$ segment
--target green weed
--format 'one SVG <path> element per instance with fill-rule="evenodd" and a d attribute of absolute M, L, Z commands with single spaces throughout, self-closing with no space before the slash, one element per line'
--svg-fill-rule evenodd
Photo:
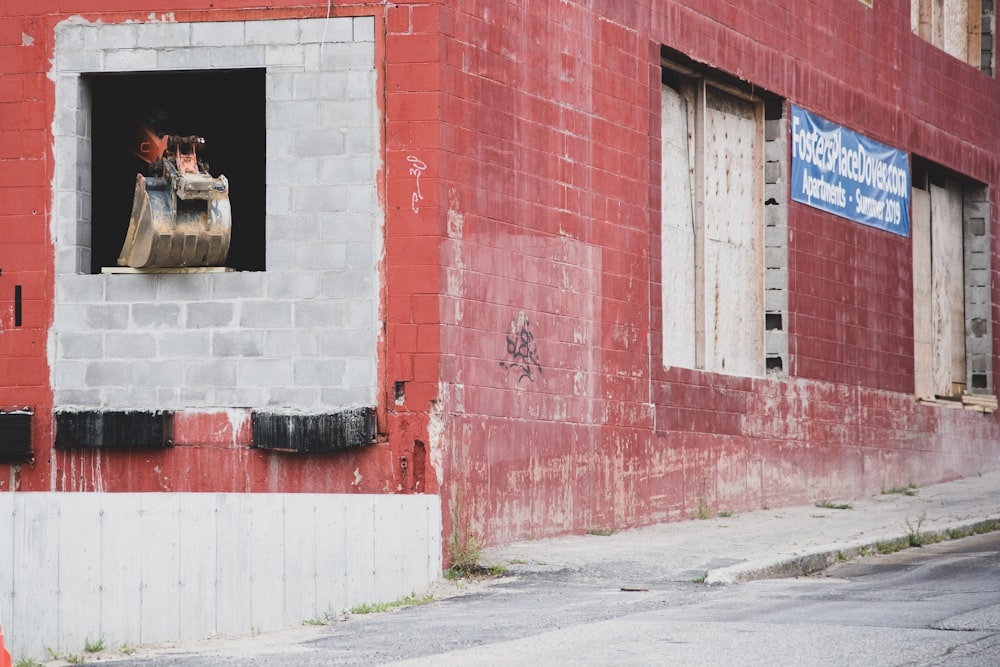
<path fill-rule="evenodd" d="M 102 651 L 106 648 L 102 637 L 92 641 L 88 636 L 85 641 L 84 651 L 88 653 L 94 653 Z"/>
<path fill-rule="evenodd" d="M 911 496 L 917 495 L 917 486 L 911 482 L 906 487 L 894 487 L 884 490 L 883 489 L 883 494 L 897 494 Z"/>
<path fill-rule="evenodd" d="M 816 503 L 815 504 L 816 507 L 825 509 L 844 510 L 849 510 L 853 509 L 853 505 L 846 503 L 834 503 L 827 500 L 823 500 Z"/>
<path fill-rule="evenodd" d="M 419 598 L 414 595 L 405 597 L 393 602 L 364 603 L 356 606 L 350 609 L 350 613 L 358 615 L 374 613 L 381 613 L 408 606 L 416 606 L 426 604 L 431 602 L 435 599 L 432 594 L 428 594 Z"/>

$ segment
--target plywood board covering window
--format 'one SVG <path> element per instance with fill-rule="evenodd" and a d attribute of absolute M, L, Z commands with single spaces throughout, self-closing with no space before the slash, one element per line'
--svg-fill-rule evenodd
<path fill-rule="evenodd" d="M 676 86 L 662 86 L 662 221 L 664 364 L 739 375 L 763 375 L 765 366 L 764 331 L 763 194 L 763 105 L 713 87 L 701 78 L 682 78 Z"/>
<path fill-rule="evenodd" d="M 989 26 L 989 20 L 984 22 L 982 0 L 911 0 L 911 27 L 914 33 L 953 56 L 977 68 L 983 63 L 981 44 L 985 41 L 992 42 L 992 35 L 982 33 L 983 25 Z M 991 47 L 986 53 L 991 54 Z"/>
<path fill-rule="evenodd" d="M 915 391 L 918 398 L 956 397 L 969 390 L 966 341 L 968 334 L 966 324 L 970 316 L 966 311 L 966 284 L 972 275 L 965 261 L 967 241 L 965 228 L 967 192 L 962 183 L 949 178 L 939 178 L 913 188 L 914 345 L 915 363 Z"/>

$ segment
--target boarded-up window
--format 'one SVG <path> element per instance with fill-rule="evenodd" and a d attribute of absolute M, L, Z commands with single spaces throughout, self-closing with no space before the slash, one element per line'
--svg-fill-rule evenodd
<path fill-rule="evenodd" d="M 965 393 L 992 393 L 992 360 L 989 329 L 990 303 L 987 277 L 989 273 L 988 235 L 989 205 L 985 188 L 942 174 L 916 169 L 912 194 L 912 226 L 914 317 L 915 392 L 918 398 L 956 398 Z"/>
<path fill-rule="evenodd" d="M 911 0 L 911 27 L 913 32 L 956 58 L 991 74 L 993 70 L 993 2 L 980 0 Z"/>
<path fill-rule="evenodd" d="M 764 332 L 763 192 L 763 104 L 716 88 L 701 77 L 674 77 L 662 87 L 662 286 L 664 364 L 742 375 L 763 375 L 765 367 Z"/>

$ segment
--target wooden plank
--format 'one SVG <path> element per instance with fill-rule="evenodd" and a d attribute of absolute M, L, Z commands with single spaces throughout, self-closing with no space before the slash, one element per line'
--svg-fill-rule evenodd
<path fill-rule="evenodd" d="M 954 395 L 953 383 L 965 383 L 964 275 L 960 268 L 964 263 L 962 217 L 963 196 L 961 186 L 951 180 L 943 187 L 931 183 L 930 187 L 931 225 L 931 301 L 933 324 L 932 352 L 934 394 L 946 396 Z"/>
<path fill-rule="evenodd" d="M 930 193 L 915 186 L 912 190 L 912 210 L 911 231 L 913 286 L 915 387 L 915 395 L 922 398 L 933 398 L 934 393 L 933 374 L 933 320 L 931 300 L 931 256 L 930 217 Z"/>
<path fill-rule="evenodd" d="M 174 274 L 197 273 L 217 273 L 234 271 L 234 269 L 227 267 L 186 267 L 164 268 L 150 268 L 146 269 L 127 267 L 102 267 L 101 274 Z"/>
<path fill-rule="evenodd" d="M 693 206 L 692 171 L 689 155 L 690 147 L 688 132 L 691 107 L 687 98 L 664 84 L 661 91 L 661 301 L 663 311 L 663 365 L 696 368 L 695 245 L 695 226 Z"/>

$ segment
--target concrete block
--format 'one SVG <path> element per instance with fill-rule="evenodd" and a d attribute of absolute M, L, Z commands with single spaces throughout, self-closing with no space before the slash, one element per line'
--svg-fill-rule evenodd
<path fill-rule="evenodd" d="M 216 47 L 223 46 L 239 46 L 245 42 L 244 31 L 244 22 L 237 21 L 231 22 L 197 22 L 191 24 L 191 45 L 196 46 Z"/>
<path fill-rule="evenodd" d="M 787 237 L 787 207 L 778 205 L 769 205 L 764 207 L 765 225 L 768 228 L 777 228 Z"/>
<path fill-rule="evenodd" d="M 156 409 L 167 410 L 177 410 L 192 404 L 188 402 L 181 402 L 179 399 L 180 389 L 176 387 L 155 387 L 155 403 Z M 199 405 L 211 405 L 211 403 L 202 403 Z"/>
<path fill-rule="evenodd" d="M 163 274 L 159 276 L 158 287 L 158 297 L 162 300 L 182 302 L 186 301 L 205 300 L 211 298 L 211 281 L 219 275 L 207 274 Z"/>
<path fill-rule="evenodd" d="M 363 127 L 348 127 L 347 137 L 349 152 L 354 155 L 373 152 L 375 147 L 376 139 L 376 134 L 373 127 Z"/>
<path fill-rule="evenodd" d="M 150 48 L 144 49 L 109 49 L 104 52 L 104 67 L 109 70 L 120 71 L 154 70 L 158 64 L 158 51 Z"/>
<path fill-rule="evenodd" d="M 211 302 L 193 303 L 188 305 L 186 311 L 186 328 L 212 328 L 231 326 L 234 321 L 235 307 L 232 302 L 210 301 Z"/>
<path fill-rule="evenodd" d="M 157 50 L 157 69 L 205 69 L 212 67 L 212 53 L 213 49 L 226 47 L 192 47 L 188 48 L 166 48 Z"/>
<path fill-rule="evenodd" d="M 347 360 L 346 369 L 344 380 L 347 387 L 374 387 L 376 383 L 375 361 L 374 356 L 370 358 L 351 358 Z"/>
<path fill-rule="evenodd" d="M 266 330 L 265 335 L 265 357 L 287 360 L 295 355 L 308 356 L 320 355 L 321 346 L 319 342 L 320 334 L 315 331 L 283 330 Z"/>
<path fill-rule="evenodd" d="M 268 273 L 267 297 L 274 299 L 314 299 L 321 295 L 320 286 L 320 275 L 294 272 L 275 272 Z M 294 313 L 292 319 L 296 319 Z"/>
<path fill-rule="evenodd" d="M 337 130 L 299 130 L 292 135 L 291 155 L 304 157 L 317 156 L 343 155 L 346 151 L 346 139 L 344 133 Z M 272 151 L 268 150 L 269 156 Z"/>
<path fill-rule="evenodd" d="M 292 192 L 290 187 L 269 186 L 266 189 L 266 212 L 269 218 L 273 214 L 286 214 L 291 212 L 291 202 Z M 268 148 L 268 156 L 272 152 Z"/>
<path fill-rule="evenodd" d="M 75 408 L 98 407 L 100 404 L 100 395 L 92 388 L 63 388 L 57 387 L 54 392 L 53 397 L 53 406 L 58 409 Z"/>
<path fill-rule="evenodd" d="M 272 68 L 267 71 L 265 82 L 265 93 L 267 101 L 283 101 L 295 99 L 294 82 L 295 72 L 276 70 Z"/>
<path fill-rule="evenodd" d="M 299 67 L 304 66 L 305 60 L 305 50 L 301 45 L 293 44 L 282 44 L 280 45 L 269 45 L 265 47 L 265 64 L 269 67 L 282 67 L 286 66 Z"/>
<path fill-rule="evenodd" d="M 353 39 L 357 42 L 373 42 L 375 37 L 375 21 L 374 16 L 358 16 L 353 18 Z"/>
<path fill-rule="evenodd" d="M 326 409 L 328 407 L 319 403 L 320 392 L 318 387 L 275 387 L 267 391 L 268 396 L 267 405 L 269 409 L 278 409 L 285 408 L 298 411 L 315 411 L 320 408 Z"/>
<path fill-rule="evenodd" d="M 72 276 L 61 276 L 56 278 L 56 303 L 85 303 L 103 300 L 105 283 L 101 275 L 74 275 Z"/>
<path fill-rule="evenodd" d="M 347 244 L 347 268 L 363 269 L 372 267 L 376 265 L 375 244 L 371 242 L 356 242 Z"/>
<path fill-rule="evenodd" d="M 320 404 L 334 409 L 341 408 L 353 407 L 359 404 L 373 404 L 374 400 L 360 394 L 357 388 L 339 387 L 325 387 L 320 389 Z"/>
<path fill-rule="evenodd" d="M 348 322 L 351 309 L 345 300 L 325 299 L 323 300 L 312 300 L 295 303 L 293 307 L 293 323 L 296 328 L 315 329 L 344 327 Z"/>
<path fill-rule="evenodd" d="M 319 235 L 320 219 L 321 213 L 314 213 L 306 214 L 297 212 L 293 214 L 278 214 L 269 216 L 267 234 L 269 267 L 272 256 L 271 250 L 274 243 L 287 243 L 298 244 L 315 240 L 320 240 Z"/>
<path fill-rule="evenodd" d="M 87 386 L 85 379 L 85 375 L 88 363 L 80 361 L 68 361 L 62 360 L 54 367 L 54 387 L 61 390 L 70 389 L 81 389 Z"/>
<path fill-rule="evenodd" d="M 347 328 L 351 329 L 366 330 L 374 330 L 377 325 L 377 321 L 375 304 L 373 300 L 355 300 L 349 302 L 349 315 L 346 324 Z"/>
<path fill-rule="evenodd" d="M 343 270 L 324 272 L 322 276 L 322 292 L 329 297 L 353 299 L 375 298 L 376 292 L 375 285 L 376 281 L 374 271 Z"/>
<path fill-rule="evenodd" d="M 347 73 L 347 85 L 346 96 L 351 99 L 373 99 L 375 95 L 376 81 L 375 70 L 352 70 Z"/>
<path fill-rule="evenodd" d="M 125 304 L 91 304 L 82 306 L 84 310 L 85 329 L 123 329 L 127 327 L 129 318 L 129 306 Z"/>
<path fill-rule="evenodd" d="M 285 162 L 298 158 L 294 145 L 297 131 L 292 129 L 284 130 L 280 128 L 280 116 L 272 110 L 270 103 L 266 109 L 267 122 L 271 127 L 266 134 L 266 150 L 268 158 L 268 163 L 265 167 L 269 175 L 275 171 L 270 163 L 272 160 Z M 285 185 L 272 181 L 269 177 L 267 181 L 269 186 Z"/>
<path fill-rule="evenodd" d="M 106 284 L 105 290 L 108 301 L 126 301 L 130 302 L 143 301 L 151 302 L 157 300 L 158 275 L 134 275 L 124 274 L 120 275 L 110 274 L 97 276 L 105 280 Z"/>
<path fill-rule="evenodd" d="M 184 384 L 209 387 L 235 387 L 237 374 L 237 359 L 212 359 L 204 360 L 189 361 L 184 364 Z"/>
<path fill-rule="evenodd" d="M 302 101 L 326 99 L 324 100 L 340 99 L 346 95 L 350 72 L 344 71 L 336 72 L 307 72 L 293 75 L 294 92 L 295 98 Z"/>
<path fill-rule="evenodd" d="M 214 357 L 259 357 L 263 355 L 264 345 L 264 331 L 259 329 L 251 330 L 221 331 L 212 333 L 212 351 Z"/>
<path fill-rule="evenodd" d="M 369 97 L 363 99 L 346 99 L 324 100 L 320 102 L 321 127 L 336 130 L 352 127 L 372 127 L 374 103 Z"/>
<path fill-rule="evenodd" d="M 318 159 L 319 177 L 321 183 L 352 183 L 366 184 L 374 182 L 375 172 L 374 155 L 370 154 L 324 157 Z"/>
<path fill-rule="evenodd" d="M 249 299 L 260 298 L 265 292 L 266 274 L 262 272 L 229 272 L 215 275 L 211 283 L 212 290 L 211 299 L 222 299 L 245 298 Z"/>
<path fill-rule="evenodd" d="M 217 47 L 211 49 L 211 66 L 220 68 L 231 67 L 265 67 L 266 46 L 240 46 L 238 47 Z"/>
<path fill-rule="evenodd" d="M 155 357 L 157 352 L 157 340 L 151 333 L 109 332 L 105 338 L 106 356 L 111 359 L 149 359 Z"/>
<path fill-rule="evenodd" d="M 356 184 L 348 187 L 347 210 L 352 212 L 377 211 L 377 191 L 374 183 L 369 184 Z"/>
<path fill-rule="evenodd" d="M 376 221 L 370 212 L 339 212 L 328 214 L 319 214 L 319 223 L 318 238 L 323 241 L 364 242 L 373 240 L 376 234 Z"/>
<path fill-rule="evenodd" d="M 301 186 L 295 187 L 293 191 L 291 210 L 297 213 L 314 213 L 342 211 L 347 209 L 350 189 L 346 186 L 330 184 L 332 185 Z"/>
<path fill-rule="evenodd" d="M 267 106 L 267 113 L 266 128 L 271 129 L 286 130 L 300 128 L 313 128 L 319 126 L 319 109 L 316 104 L 297 101 L 281 102 L 270 101 Z"/>
<path fill-rule="evenodd" d="M 298 268 L 295 263 L 296 259 L 296 250 L 299 244 L 295 242 L 289 242 L 269 241 L 267 253 L 269 269 L 273 271 L 293 271 Z"/>
<path fill-rule="evenodd" d="M 78 333 L 60 333 L 57 338 L 57 369 L 63 365 L 66 359 L 86 359 L 101 358 L 104 354 L 104 335 L 100 333 L 93 333 L 82 332 Z"/>
<path fill-rule="evenodd" d="M 99 387 L 118 386 L 122 387 L 129 386 L 132 382 L 130 367 L 135 362 L 118 360 L 102 360 L 88 363 L 85 372 L 85 381 L 88 386 Z"/>
<path fill-rule="evenodd" d="M 211 333 L 207 331 L 169 331 L 161 334 L 158 338 L 159 357 L 166 359 L 191 359 L 206 358 L 211 356 Z"/>
<path fill-rule="evenodd" d="M 787 136 L 788 126 L 786 117 L 781 119 L 765 120 L 765 141 L 769 142 L 778 141 L 784 141 Z"/>
<path fill-rule="evenodd" d="M 287 359 L 245 359 L 238 362 L 238 383 L 240 387 L 260 387 L 289 386 L 293 384 L 292 375 L 293 363 Z"/>
<path fill-rule="evenodd" d="M 239 327 L 270 330 L 290 328 L 292 323 L 292 307 L 290 302 L 286 301 L 250 301 L 242 302 L 239 307 Z"/>
<path fill-rule="evenodd" d="M 178 304 L 168 303 L 133 303 L 131 307 L 131 319 L 132 325 L 138 328 L 175 328 L 180 326 L 181 318 L 181 309 Z"/>
<path fill-rule="evenodd" d="M 344 386 L 346 363 L 343 359 L 297 358 L 293 362 L 293 374 L 294 384 L 298 386 L 314 385 L 321 386 Z"/>
<path fill-rule="evenodd" d="M 351 42 L 354 38 L 354 32 L 353 17 L 332 17 L 328 19 L 300 20 L 300 35 L 302 43 L 322 43 L 326 44 L 338 42 Z"/>
<path fill-rule="evenodd" d="M 301 21 L 295 19 L 247 21 L 245 25 L 245 43 L 252 45 L 297 44 L 302 41 L 300 26 Z"/>
<path fill-rule="evenodd" d="M 764 296 L 764 309 L 768 312 L 787 312 L 788 306 L 788 299 L 787 290 L 783 289 L 765 289 Z"/>
<path fill-rule="evenodd" d="M 192 24 L 185 22 L 168 23 L 162 22 L 155 23 L 144 23 L 135 25 L 135 31 L 136 39 L 135 46 L 148 49 L 156 49 L 186 47 L 191 45 L 192 29 Z M 120 44 L 115 41 L 105 42 L 106 46 L 110 44 Z M 129 45 L 123 45 L 119 48 L 129 48 Z"/>
<path fill-rule="evenodd" d="M 177 399 L 180 405 L 185 406 L 232 406 L 249 405 L 251 404 L 231 403 L 226 403 L 216 400 L 216 388 L 211 387 L 182 385 L 177 392 Z"/>
<path fill-rule="evenodd" d="M 319 54 L 319 68 L 324 71 L 374 68 L 374 42 L 358 42 L 332 43 L 328 42 L 320 45 Z M 307 49 L 307 58 L 310 53 Z"/>
<path fill-rule="evenodd" d="M 342 243 L 315 243 L 313 244 L 301 244 L 297 247 L 296 260 L 298 266 L 304 270 L 333 270 L 347 268 L 347 245 Z"/>
<path fill-rule="evenodd" d="M 765 268 L 769 269 L 774 268 L 779 269 L 784 268 L 787 264 L 787 252 L 785 248 L 781 247 L 765 247 Z"/>
<path fill-rule="evenodd" d="M 109 387 L 102 390 L 101 406 L 118 409 L 139 409 L 152 410 L 162 408 L 157 402 L 157 389 L 141 387 L 130 386 L 128 387 Z"/>
<path fill-rule="evenodd" d="M 103 51 L 91 50 L 84 51 L 75 51 L 61 52 L 57 53 L 55 60 L 55 70 L 61 74 L 75 72 L 80 73 L 84 72 L 101 71 L 103 68 Z"/>
<path fill-rule="evenodd" d="M 320 349 L 320 355 L 327 358 L 340 357 L 340 358 L 357 357 L 375 358 L 376 352 L 376 339 L 371 330 L 358 331 L 344 330 L 317 333 Z"/>
<path fill-rule="evenodd" d="M 163 361 L 155 360 L 147 360 L 134 363 L 132 371 L 135 384 L 142 387 L 180 387 L 184 382 L 184 366 L 174 360 Z"/>
<path fill-rule="evenodd" d="M 262 407 L 268 404 L 269 394 L 265 387 L 222 387 L 212 390 L 213 398 L 209 401 L 204 401 L 200 404 L 206 405 L 235 407 Z"/>
<path fill-rule="evenodd" d="M 320 183 L 319 176 L 319 158 L 298 158 L 290 159 L 286 157 L 269 157 L 266 167 L 266 179 L 269 184 L 283 186 L 306 185 L 316 185 Z"/>

